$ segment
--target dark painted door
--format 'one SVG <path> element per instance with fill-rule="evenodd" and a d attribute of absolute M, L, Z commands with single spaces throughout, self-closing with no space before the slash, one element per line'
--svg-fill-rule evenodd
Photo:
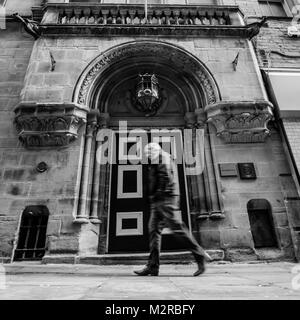
<path fill-rule="evenodd" d="M 150 215 L 150 209 L 148 199 L 148 168 L 147 164 L 141 164 L 143 146 L 148 142 L 153 141 L 160 143 L 165 151 L 176 153 L 173 148 L 181 148 L 181 134 L 178 130 L 176 133 L 157 134 L 147 135 L 147 142 L 141 140 L 139 136 L 126 138 L 122 135 L 116 134 L 116 164 L 112 164 L 109 228 L 109 234 L 108 251 L 112 253 L 123 252 L 146 252 L 149 250 L 148 237 L 148 223 Z M 176 174 L 179 180 L 180 190 L 180 206 L 176 214 L 189 226 L 188 212 L 187 208 L 185 180 L 183 163 L 177 165 L 178 170 Z M 177 240 L 166 227 L 163 231 L 162 250 L 167 250 L 184 249 L 184 244 Z"/>

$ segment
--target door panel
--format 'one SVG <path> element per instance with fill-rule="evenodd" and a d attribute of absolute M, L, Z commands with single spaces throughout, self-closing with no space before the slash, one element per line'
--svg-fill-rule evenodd
<path fill-rule="evenodd" d="M 112 253 L 123 252 L 149 252 L 148 225 L 150 214 L 150 206 L 148 200 L 148 168 L 147 164 L 142 164 L 142 154 L 144 145 L 149 141 L 158 142 L 166 152 L 171 153 L 175 160 L 180 156 L 180 152 L 176 152 L 182 147 L 181 132 L 177 131 L 170 134 L 169 130 L 165 135 L 160 132 L 156 134 L 148 134 L 148 141 L 142 141 L 141 137 L 126 137 L 117 133 L 116 136 L 117 159 L 116 164 L 112 164 L 110 208 L 108 246 L 108 251 Z M 186 190 L 183 164 L 179 163 L 175 173 L 179 182 L 180 204 L 175 214 L 189 226 L 189 222 L 186 195 Z M 162 250 L 184 249 L 184 244 L 180 242 L 176 239 L 168 228 L 163 229 Z"/>

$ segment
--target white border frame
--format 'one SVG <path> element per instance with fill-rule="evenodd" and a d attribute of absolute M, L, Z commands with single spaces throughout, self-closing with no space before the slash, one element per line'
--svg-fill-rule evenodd
<path fill-rule="evenodd" d="M 116 236 L 138 236 L 138 235 L 142 236 L 143 234 L 143 213 L 142 211 L 138 211 L 136 212 L 116 212 Z M 137 220 L 137 228 L 135 229 L 122 229 L 122 220 L 125 219 L 132 219 L 134 218 L 138 219 Z"/>
<path fill-rule="evenodd" d="M 143 173 L 142 169 L 142 165 L 134 165 L 128 164 L 130 165 L 118 165 L 117 182 L 117 198 L 120 199 L 141 198 L 143 197 L 143 192 L 142 173 Z M 123 176 L 124 171 L 136 171 L 137 173 L 137 192 L 124 193 L 123 190 L 124 179 L 123 181 L 124 174 Z"/>
<path fill-rule="evenodd" d="M 125 136 L 120 136 L 119 139 L 119 161 L 142 160 L 142 151 L 143 153 L 142 146 L 142 138 L 139 136 L 129 136 L 131 137 Z M 127 148 L 126 150 L 126 154 L 124 154 L 125 149 L 124 146 L 129 142 L 135 142 L 137 146 L 137 153 L 139 154 L 133 155 L 128 155 L 127 152 Z"/>

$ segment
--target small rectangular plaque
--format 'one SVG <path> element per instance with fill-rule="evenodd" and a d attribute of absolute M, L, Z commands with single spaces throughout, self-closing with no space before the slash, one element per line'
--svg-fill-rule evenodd
<path fill-rule="evenodd" d="M 237 175 L 236 164 L 234 163 L 221 163 L 219 164 L 219 168 L 220 176 L 223 177 L 236 177 Z"/>
<path fill-rule="evenodd" d="M 238 163 L 238 168 L 241 180 L 242 179 L 255 179 L 257 178 L 255 169 L 254 164 L 255 163 Z"/>

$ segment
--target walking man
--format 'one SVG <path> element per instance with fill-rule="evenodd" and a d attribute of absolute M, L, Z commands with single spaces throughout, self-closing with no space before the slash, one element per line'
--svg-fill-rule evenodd
<path fill-rule="evenodd" d="M 163 228 L 162 223 L 164 220 L 176 236 L 180 236 L 185 243 L 187 243 L 187 247 L 192 253 L 199 268 L 194 274 L 195 277 L 201 274 L 205 271 L 205 259 L 211 260 L 210 256 L 201 248 L 194 238 L 190 235 L 188 230 L 184 223 L 175 216 L 175 212 L 178 207 L 179 191 L 179 187 L 174 175 L 176 169 L 175 164 L 169 153 L 163 151 L 158 143 L 150 143 L 145 146 L 144 150 L 145 154 L 151 161 L 149 173 L 149 194 L 151 213 L 149 223 L 149 239 L 150 253 L 147 264 L 142 270 L 134 271 L 138 276 L 158 276 L 159 272 L 161 240 L 161 233 Z"/>

